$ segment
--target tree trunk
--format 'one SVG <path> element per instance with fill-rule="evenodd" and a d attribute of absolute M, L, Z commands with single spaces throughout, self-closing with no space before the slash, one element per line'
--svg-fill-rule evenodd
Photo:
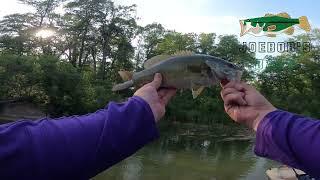
<path fill-rule="evenodd" d="M 89 55 L 89 52 L 86 52 L 82 65 L 84 65 L 88 62 L 87 61 Z"/>
<path fill-rule="evenodd" d="M 104 81 L 105 77 L 105 70 L 106 66 L 107 52 L 107 46 L 106 48 L 107 45 L 105 41 L 103 44 L 103 50 L 102 65 L 102 69 L 101 67 L 102 73 L 102 78 Z"/>
<path fill-rule="evenodd" d="M 96 73 L 97 64 L 96 59 L 96 53 L 93 47 L 91 49 L 91 53 L 93 60 L 94 68 L 93 66 L 94 70 L 95 75 Z"/>
<path fill-rule="evenodd" d="M 75 67 L 76 67 L 77 55 L 77 48 L 75 47 L 73 47 L 72 51 L 71 55 L 72 53 L 71 58 L 71 64 Z"/>
<path fill-rule="evenodd" d="M 84 51 L 85 41 L 86 41 L 86 37 L 88 30 L 88 23 L 87 21 L 86 25 L 81 41 L 81 46 L 79 54 L 78 65 L 80 68 L 82 65 L 82 59 Z"/>

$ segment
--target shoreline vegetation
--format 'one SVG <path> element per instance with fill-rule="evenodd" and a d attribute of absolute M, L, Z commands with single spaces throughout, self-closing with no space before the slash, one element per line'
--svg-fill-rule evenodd
<path fill-rule="evenodd" d="M 35 12 L 23 14 L 11 14 L 0 18 L 0 100 L 25 99 L 38 106 L 44 113 L 54 117 L 86 114 L 105 107 L 109 101 L 121 101 L 133 95 L 134 88 L 117 93 L 111 91 L 112 86 L 121 81 L 118 71 L 124 69 L 134 71 L 140 71 L 144 61 L 154 56 L 162 54 L 173 54 L 178 51 L 190 51 L 219 57 L 236 64 L 245 69 L 243 80 L 249 82 L 256 87 L 278 108 L 314 117 L 320 119 L 320 70 L 319 66 L 320 42 L 320 29 L 313 29 L 311 33 L 294 36 L 287 41 L 307 42 L 312 44 L 314 48 L 307 52 L 298 49 L 292 53 L 282 53 L 277 56 L 266 56 L 267 65 L 263 71 L 258 72 L 253 69 L 259 63 L 254 54 L 249 49 L 243 50 L 243 46 L 235 35 L 226 35 L 218 36 L 214 33 L 182 33 L 166 29 L 161 24 L 155 23 L 144 26 L 137 25 L 136 9 L 135 5 L 130 6 L 116 5 L 111 1 L 107 0 L 94 1 L 72 0 L 64 2 L 63 13 L 58 13 L 54 10 L 62 4 L 62 0 L 45 0 L 40 3 L 35 0 L 21 0 L 19 1 L 35 8 Z M 220 97 L 220 87 L 216 86 L 205 90 L 197 99 L 193 100 L 191 92 L 187 90 L 178 93 L 167 108 L 166 120 L 211 125 L 215 124 L 232 125 L 224 113 L 222 101 Z"/>

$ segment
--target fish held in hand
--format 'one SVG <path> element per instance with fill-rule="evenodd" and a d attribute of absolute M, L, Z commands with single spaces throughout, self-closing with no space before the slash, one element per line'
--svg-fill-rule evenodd
<path fill-rule="evenodd" d="M 192 91 L 193 98 L 195 98 L 202 92 L 205 87 L 209 87 L 220 83 L 221 80 L 236 81 L 240 81 L 242 74 L 242 69 L 235 65 L 222 59 L 213 56 L 191 53 L 193 52 L 183 51 L 185 52 L 180 52 L 173 55 L 162 55 L 156 56 L 148 60 L 144 64 L 144 70 L 134 73 L 126 71 L 119 71 L 119 74 L 125 82 L 114 86 L 112 90 L 117 91 L 123 90 L 133 86 L 138 86 L 143 85 L 152 81 L 155 73 L 162 73 L 162 82 L 161 87 L 167 88 L 186 89 L 191 89 Z"/>

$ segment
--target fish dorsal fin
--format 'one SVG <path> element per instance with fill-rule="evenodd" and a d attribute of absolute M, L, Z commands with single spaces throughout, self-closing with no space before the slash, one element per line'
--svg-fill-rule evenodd
<path fill-rule="evenodd" d="M 291 18 L 289 14 L 285 12 L 283 12 L 276 15 L 277 16 L 287 18 Z"/>
<path fill-rule="evenodd" d="M 149 59 L 144 62 L 144 68 L 147 69 L 158 63 L 162 61 L 164 61 L 171 57 L 172 56 L 166 55 L 160 55 L 153 57 Z"/>
<path fill-rule="evenodd" d="M 178 56 L 187 56 L 196 54 L 191 51 L 179 51 L 175 53 L 171 56 L 177 57 Z"/>
<path fill-rule="evenodd" d="M 274 14 L 268 13 L 264 15 L 266 16 L 264 17 L 276 16 Z"/>
<path fill-rule="evenodd" d="M 191 51 L 179 51 L 171 55 L 159 55 L 151 58 L 145 61 L 144 66 L 145 69 L 147 69 L 153 66 L 153 65 L 157 64 L 162 61 L 165 61 L 172 57 L 186 56 L 190 56 L 196 54 Z"/>

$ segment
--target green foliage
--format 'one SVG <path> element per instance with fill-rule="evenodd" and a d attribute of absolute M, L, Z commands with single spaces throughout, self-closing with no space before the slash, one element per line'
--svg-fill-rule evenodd
<path fill-rule="evenodd" d="M 40 75 L 41 73 L 39 67 L 35 62 L 35 60 L 31 57 L 24 57 L 13 55 L 2 55 L 0 58 L 0 82 L 1 86 L 0 91 L 0 95 L 1 99 L 14 98 L 12 99 L 29 98 L 36 99 L 41 96 L 44 96 L 43 90 L 40 84 Z"/>
<path fill-rule="evenodd" d="M 0 90 L 1 99 L 26 99 L 30 100 L 44 108 L 46 112 L 53 116 L 80 114 L 91 112 L 106 105 L 109 100 L 119 100 L 119 96 L 111 92 L 111 84 L 106 82 L 100 82 L 96 80 L 95 75 L 91 68 L 81 71 L 67 62 L 61 61 L 57 58 L 52 56 L 28 57 L 12 55 L 0 55 L 0 60 L 1 92 Z"/>
<path fill-rule="evenodd" d="M 160 24 L 154 23 L 141 27 L 136 24 L 136 5 L 127 6 L 117 5 L 112 0 L 67 0 L 63 7 L 66 13 L 56 15 L 55 10 L 65 0 L 19 0 L 22 2 L 33 7 L 36 12 L 23 14 L 13 14 L 3 17 L 0 22 L 0 99 L 27 99 L 42 107 L 49 115 L 56 116 L 88 113 L 103 107 L 111 100 L 122 100 L 132 95 L 134 91 L 130 90 L 119 93 L 110 92 L 114 83 L 122 82 L 117 72 L 122 69 L 133 71 L 140 71 L 145 60 L 160 54 L 173 54 L 179 51 L 186 50 L 216 56 L 237 64 L 244 69 L 243 80 L 253 82 L 277 107 L 303 114 L 319 117 L 320 115 L 317 109 L 320 104 L 320 84 L 319 59 L 320 29 L 314 29 L 311 33 L 298 36 L 288 41 L 305 41 L 310 42 L 319 49 L 312 49 L 309 53 L 298 48 L 297 53 L 285 53 L 277 57 L 267 57 L 269 63 L 266 69 L 258 76 L 252 69 L 257 63 L 255 56 L 247 50 L 244 51 L 236 36 L 230 35 L 216 37 L 216 33 L 183 33 L 167 30 Z M 167 108 L 167 119 L 185 122 L 193 122 L 210 124 L 214 122 L 226 123 L 227 117 L 223 108 L 223 103 L 220 97 L 220 87 L 216 86 L 212 88 L 207 88 L 197 99 L 193 99 L 190 91 L 179 92 Z M 56 32 L 55 36 L 45 38 L 37 37 L 35 33 L 44 29 L 49 29 Z"/>
<path fill-rule="evenodd" d="M 176 32 L 170 32 L 166 34 L 163 39 L 158 45 L 156 50 L 157 54 L 173 54 L 179 51 L 187 50 L 191 51 L 195 51 L 196 49 L 195 44 L 196 46 L 195 34 L 184 34 Z"/>
<path fill-rule="evenodd" d="M 200 96 L 195 99 L 193 99 L 190 91 L 186 91 L 177 94 L 169 105 L 167 109 L 166 119 L 176 121 L 187 122 L 209 124 L 220 123 L 224 124 L 228 118 L 224 111 L 223 103 L 220 97 L 220 87 L 215 87 L 213 88 L 207 88 Z"/>
<path fill-rule="evenodd" d="M 315 30 L 310 35 L 301 35 L 289 41 L 298 41 L 309 42 L 313 44 L 315 48 L 307 52 L 300 50 L 296 53 L 290 54 L 286 53 L 276 57 L 267 57 L 268 61 L 268 65 L 264 71 L 259 76 L 258 86 L 261 90 L 271 101 L 277 107 L 294 112 L 315 117 L 320 117 L 320 114 L 317 107 L 320 105 L 320 71 L 319 67 L 320 63 L 317 59 L 316 55 L 320 54 L 319 47 L 319 30 Z"/>

